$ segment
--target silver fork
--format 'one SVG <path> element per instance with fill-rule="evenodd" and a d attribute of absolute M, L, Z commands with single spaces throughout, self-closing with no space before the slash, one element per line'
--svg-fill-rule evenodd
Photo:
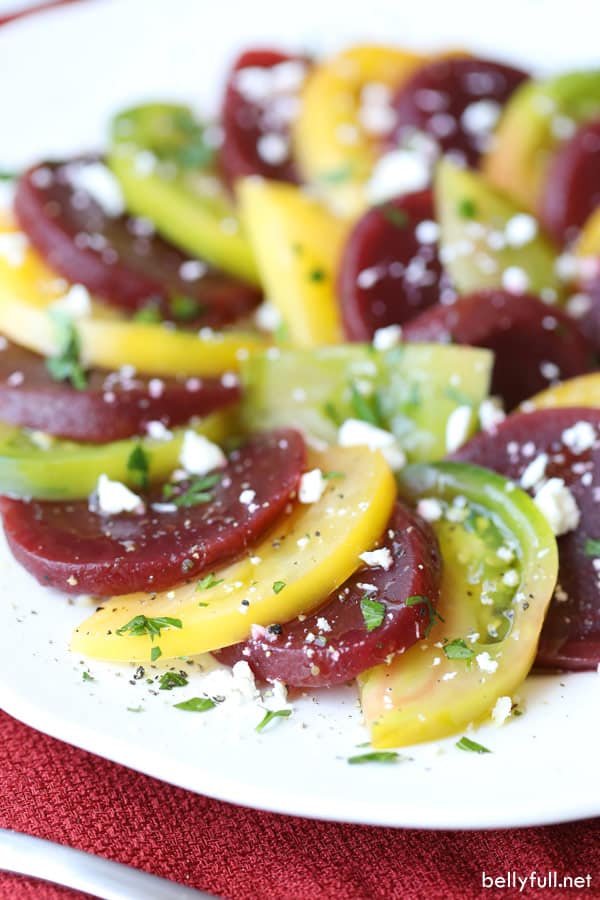
<path fill-rule="evenodd" d="M 0 829 L 0 870 L 31 876 L 82 891 L 103 900 L 139 900 L 144 897 L 156 900 L 214 900 L 213 896 L 113 861 L 98 857 L 83 851 L 10 830 Z"/>

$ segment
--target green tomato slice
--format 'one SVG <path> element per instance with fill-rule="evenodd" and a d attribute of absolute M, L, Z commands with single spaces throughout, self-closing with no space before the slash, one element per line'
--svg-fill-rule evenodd
<path fill-rule="evenodd" d="M 148 459 L 148 477 L 150 481 L 159 481 L 167 477 L 177 466 L 185 429 L 173 429 L 173 438 L 163 441 L 147 438 L 131 438 L 102 445 L 85 444 L 62 440 L 0 424 L 0 493 L 16 497 L 55 500 L 69 500 L 87 497 L 96 487 L 100 474 L 137 488 L 135 473 L 128 465 L 132 452 L 141 445 Z M 188 427 L 216 442 L 224 440 L 234 428 L 235 416 L 230 411 L 215 413 Z"/>
<path fill-rule="evenodd" d="M 464 433 L 465 440 L 478 429 L 478 407 L 488 394 L 493 357 L 489 350 L 451 345 L 410 343 L 381 353 L 368 345 L 354 344 L 332 347 L 300 350 L 274 349 L 253 356 L 243 364 L 241 376 L 245 391 L 242 413 L 245 424 L 249 430 L 287 425 L 301 428 L 310 437 L 336 444 L 338 427 L 348 418 L 362 419 L 393 433 L 410 461 L 425 461 L 438 459 L 447 453 L 448 422 L 452 413 L 463 406 L 468 416 Z"/>
<path fill-rule="evenodd" d="M 251 250 L 230 198 L 214 166 L 214 152 L 206 138 L 206 130 L 186 106 L 156 103 L 133 108 L 119 114 L 112 123 L 112 142 L 108 162 L 121 185 L 129 211 L 153 222 L 159 232 L 179 247 L 246 281 L 258 284 L 258 275 Z"/>
<path fill-rule="evenodd" d="M 459 463 L 408 466 L 399 476 L 400 495 L 413 504 L 426 498 L 437 503 L 441 517 L 433 523 L 441 548 L 444 566 L 440 598 L 429 635 L 404 654 L 363 674 L 359 679 L 362 707 L 376 748 L 399 746 L 446 737 L 488 717 L 500 697 L 511 696 L 527 675 L 535 657 L 539 635 L 555 587 L 558 568 L 557 545 L 549 525 L 528 495 L 509 481 L 486 469 Z M 426 601 L 422 601 L 423 615 L 431 615 Z"/>

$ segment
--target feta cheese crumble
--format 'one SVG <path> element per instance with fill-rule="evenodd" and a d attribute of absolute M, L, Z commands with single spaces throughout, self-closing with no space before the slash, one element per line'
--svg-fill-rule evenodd
<path fill-rule="evenodd" d="M 386 327 L 380 328 L 375 331 L 372 342 L 374 348 L 379 351 L 385 351 L 391 349 L 399 344 L 402 339 L 402 329 L 400 325 L 393 324 Z"/>
<path fill-rule="evenodd" d="M 326 482 L 320 469 L 316 468 L 305 473 L 301 477 L 298 494 L 299 501 L 304 504 L 311 504 L 320 500 L 326 488 Z"/>
<path fill-rule="evenodd" d="M 191 430 L 187 430 L 184 435 L 183 442 L 179 457 L 179 462 L 188 473 L 202 476 L 217 468 L 221 468 L 226 465 L 227 459 L 220 447 L 203 436 Z"/>
<path fill-rule="evenodd" d="M 373 450 L 380 450 L 392 469 L 399 469 L 404 466 L 406 459 L 393 434 L 362 420 L 356 419 L 347 419 L 338 430 L 338 444 L 343 447 L 366 446 Z"/>
<path fill-rule="evenodd" d="M 562 433 L 562 443 L 569 448 L 574 454 L 578 455 L 593 447 L 596 440 L 596 433 L 594 428 L 589 422 L 579 421 Z"/>
<path fill-rule="evenodd" d="M 464 405 L 454 409 L 448 418 L 446 426 L 446 448 L 449 453 L 453 452 L 459 448 L 467 439 L 471 420 L 472 411 L 470 406 Z"/>
<path fill-rule="evenodd" d="M 125 213 L 125 204 L 119 182 L 109 169 L 100 162 L 93 162 L 73 167 L 70 179 L 73 186 L 76 190 L 86 192 L 102 209 L 105 214 L 110 217 L 116 217 Z"/>
<path fill-rule="evenodd" d="M 359 555 L 359 557 L 367 566 L 372 567 L 379 566 L 387 571 L 392 567 L 393 559 L 390 550 L 384 547 L 371 551 L 366 551 Z"/>
<path fill-rule="evenodd" d="M 554 477 L 548 480 L 535 495 L 534 502 L 547 520 L 555 535 L 559 536 L 577 528 L 580 520 L 580 511 L 573 495 L 565 483 L 563 479 Z"/>
<path fill-rule="evenodd" d="M 97 504 L 97 511 L 102 515 L 115 515 L 124 512 L 133 512 L 144 507 L 142 499 L 125 485 L 120 482 L 111 480 L 106 474 L 100 474 L 96 490 Z"/>
<path fill-rule="evenodd" d="M 491 659 L 489 652 L 485 651 L 475 656 L 477 664 L 482 672 L 490 674 L 494 673 L 498 667 L 497 661 Z"/>
<path fill-rule="evenodd" d="M 512 699 L 508 696 L 500 696 L 497 700 L 491 714 L 492 719 L 496 725 L 500 726 L 511 716 L 512 706 Z"/>

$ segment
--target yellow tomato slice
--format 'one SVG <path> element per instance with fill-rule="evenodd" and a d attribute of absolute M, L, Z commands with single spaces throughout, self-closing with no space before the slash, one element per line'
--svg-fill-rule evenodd
<path fill-rule="evenodd" d="M 159 644 L 164 658 L 203 653 L 247 639 L 254 624 L 266 626 L 275 622 L 284 622 L 313 610 L 360 565 L 359 554 L 372 547 L 381 535 L 389 517 L 396 493 L 395 481 L 388 466 L 380 454 L 361 447 L 335 448 L 314 456 L 312 463 L 323 471 L 341 472 L 346 477 L 329 481 L 325 492 L 318 502 L 307 505 L 297 504 L 247 556 L 219 570 L 214 577 L 223 580 L 210 589 L 198 591 L 196 581 L 159 594 L 137 594 L 110 599 L 74 632 L 71 645 L 74 652 L 105 660 L 149 661 L 153 645 Z M 118 634 L 136 615 L 151 618 L 169 617 L 180 620 L 182 628 L 167 627 L 153 644 L 149 635 Z"/>
<path fill-rule="evenodd" d="M 87 366 L 114 369 L 131 364 L 138 372 L 166 376 L 185 373 L 190 375 L 207 376 L 236 370 L 249 353 L 266 346 L 265 340 L 256 334 L 232 331 L 214 332 L 204 329 L 200 333 L 175 330 L 159 324 L 140 323 L 125 319 L 117 311 L 93 302 L 90 315 L 77 320 L 76 327 L 80 340 L 82 361 Z M 49 314 L 54 303 L 65 294 L 68 285 L 45 265 L 37 253 L 30 246 L 24 246 L 21 259 L 0 254 L 0 331 L 16 343 L 45 356 L 53 355 L 58 350 L 56 325 Z M 18 241 L 20 234 L 13 225 L 0 229 L 4 235 L 13 235 Z"/>
<path fill-rule="evenodd" d="M 336 278 L 339 261 L 348 226 L 296 186 L 254 178 L 245 178 L 238 183 L 238 194 L 241 204 L 241 214 L 251 241 L 266 294 L 278 309 L 284 321 L 289 339 L 295 345 L 305 347 L 334 344 L 342 342 L 342 330 L 336 294 Z"/>
<path fill-rule="evenodd" d="M 536 395 L 522 404 L 522 409 L 527 410 L 560 407 L 585 407 L 600 408 L 600 374 L 596 373 L 589 374 L 569 379 Z"/>
<path fill-rule="evenodd" d="M 307 80 L 301 96 L 301 106 L 293 133 L 295 155 L 301 172 L 306 180 L 314 184 L 336 212 L 351 217 L 359 215 L 365 207 L 364 183 L 369 176 L 377 156 L 378 135 L 368 132 L 362 124 L 360 114 L 363 90 L 369 86 L 394 89 L 401 85 L 414 70 L 425 61 L 426 57 L 390 46 L 362 45 L 350 48 L 314 68 Z"/>

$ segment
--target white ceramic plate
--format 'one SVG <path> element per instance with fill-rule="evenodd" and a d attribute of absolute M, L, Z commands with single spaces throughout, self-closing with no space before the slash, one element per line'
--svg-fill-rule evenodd
<path fill-rule="evenodd" d="M 598 715 L 600 679 L 596 673 L 529 678 L 521 693 L 525 714 L 499 729 L 490 725 L 478 730 L 476 739 L 494 752 L 481 756 L 457 750 L 452 740 L 410 749 L 412 760 L 392 765 L 348 766 L 347 759 L 366 738 L 353 690 L 347 689 L 298 699 L 291 718 L 277 721 L 263 734 L 227 715 L 226 703 L 206 714 L 182 713 L 173 704 L 198 692 L 201 675 L 196 665 L 189 667 L 190 688 L 166 692 L 133 677 L 134 668 L 85 663 L 67 650 L 70 631 L 89 611 L 41 588 L 13 561 L 2 542 L 0 552 L 0 706 L 9 713 L 46 733 L 171 783 L 226 800 L 285 813 L 369 824 L 437 828 L 484 828 L 549 823 L 600 814 L 600 784 L 597 777 Z M 19 166 L 47 154 L 58 155 L 101 146 L 108 116 L 121 105 L 146 98 L 180 98 L 205 107 L 215 101 L 227 61 L 243 44 L 270 43 L 321 49 L 368 37 L 425 47 L 462 45 L 547 69 L 596 61 L 600 10 L 586 0 L 571 3 L 525 0 L 496 4 L 419 0 L 418 5 L 372 0 L 365 6 L 343 2 L 203 2 L 199 0 L 94 0 L 22 21 L 0 31 L 0 84 L 11 87 L 0 92 L 0 168 Z M 94 681 L 83 680 L 83 670 L 90 672 Z M 578 33 L 566 40 L 569 25 Z"/>

